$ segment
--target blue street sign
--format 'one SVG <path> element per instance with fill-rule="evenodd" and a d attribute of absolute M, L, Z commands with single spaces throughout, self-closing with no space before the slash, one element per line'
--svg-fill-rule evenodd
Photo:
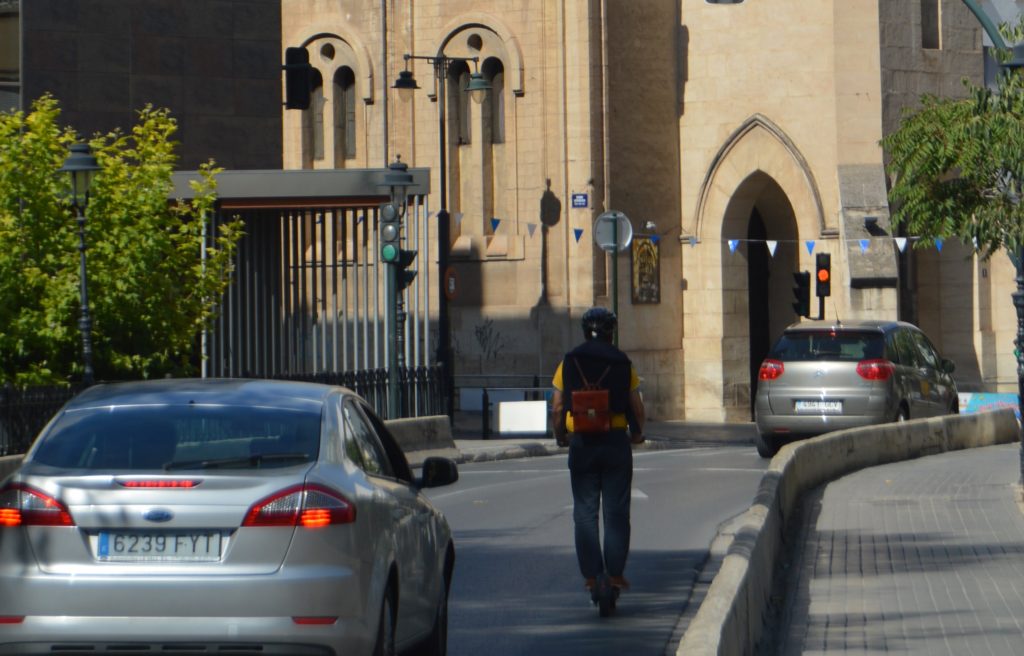
<path fill-rule="evenodd" d="M 588 194 L 584 193 L 573 193 L 571 200 L 573 208 L 587 208 L 589 205 Z"/>

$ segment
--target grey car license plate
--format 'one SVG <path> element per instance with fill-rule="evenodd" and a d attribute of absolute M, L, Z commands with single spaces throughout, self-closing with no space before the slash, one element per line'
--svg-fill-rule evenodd
<path fill-rule="evenodd" d="M 193 532 L 101 532 L 98 536 L 96 548 L 97 558 L 101 560 L 114 561 L 218 561 L 221 556 L 222 534 L 218 531 L 195 531 Z"/>
<path fill-rule="evenodd" d="M 843 402 L 839 400 L 799 400 L 795 402 L 795 412 L 800 413 L 829 414 L 842 414 L 843 410 Z"/>

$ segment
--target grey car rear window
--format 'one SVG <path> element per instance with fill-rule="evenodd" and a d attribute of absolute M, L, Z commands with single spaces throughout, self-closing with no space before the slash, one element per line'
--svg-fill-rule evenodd
<path fill-rule="evenodd" d="M 92 408 L 69 411 L 62 415 L 42 438 L 32 457 L 32 462 L 61 468 L 94 470 L 113 469 L 124 471 L 172 468 L 259 468 L 294 465 L 316 459 L 319 450 L 320 412 L 258 407 L 188 405 L 184 406 L 157 405 Z"/>
<path fill-rule="evenodd" d="M 825 360 L 858 362 L 863 360 L 883 358 L 884 349 L 884 338 L 880 332 L 828 331 L 793 331 L 782 335 L 769 354 L 769 358 L 785 361 L 802 361 Z"/>

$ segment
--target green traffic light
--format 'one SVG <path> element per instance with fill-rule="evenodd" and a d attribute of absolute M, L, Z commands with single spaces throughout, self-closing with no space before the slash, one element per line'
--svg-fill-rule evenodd
<path fill-rule="evenodd" d="M 381 259 L 386 262 L 395 262 L 398 258 L 399 250 L 395 244 L 384 244 L 381 249 Z"/>

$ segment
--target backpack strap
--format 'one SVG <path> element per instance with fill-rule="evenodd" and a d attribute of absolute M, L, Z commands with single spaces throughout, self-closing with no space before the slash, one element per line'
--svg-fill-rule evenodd
<path fill-rule="evenodd" d="M 592 383 L 588 381 L 580 366 L 577 358 L 573 358 L 573 361 L 584 384 L 584 389 L 600 389 L 601 384 L 610 371 L 611 365 L 607 367 L 596 382 Z"/>

